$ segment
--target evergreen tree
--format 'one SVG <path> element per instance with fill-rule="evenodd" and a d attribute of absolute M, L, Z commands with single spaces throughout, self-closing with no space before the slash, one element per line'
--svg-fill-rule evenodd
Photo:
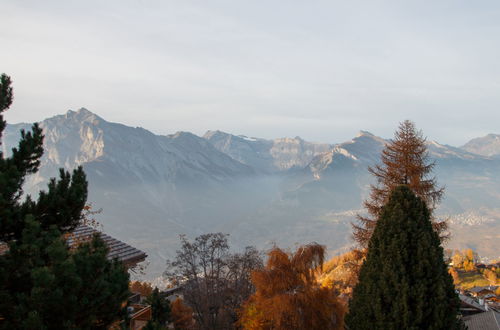
<path fill-rule="evenodd" d="M 426 144 L 426 140 L 411 121 L 407 120 L 401 123 L 392 140 L 384 148 L 381 155 L 381 164 L 369 168 L 369 172 L 376 178 L 376 185 L 371 185 L 370 198 L 363 203 L 369 216 L 358 215 L 359 224 L 354 225 L 354 239 L 363 247 L 367 247 L 369 241 L 375 227 L 383 205 L 386 203 L 392 190 L 399 185 L 403 184 L 408 186 L 415 194 L 425 201 L 431 213 L 442 198 L 444 188 L 438 187 L 435 178 L 430 176 L 435 163 L 429 161 Z M 434 222 L 433 227 L 440 235 L 443 240 L 447 237 L 445 233 L 447 226 L 446 222 Z"/>
<path fill-rule="evenodd" d="M 459 301 L 454 289 L 452 279 L 443 260 L 443 253 L 437 233 L 433 230 L 430 218 L 430 213 L 424 201 L 416 196 L 408 187 L 403 185 L 396 188 L 391 194 L 388 202 L 382 209 L 378 223 L 370 240 L 367 257 L 360 271 L 359 281 L 354 290 L 345 321 L 349 329 L 455 329 L 459 327 L 457 320 Z"/>
<path fill-rule="evenodd" d="M 151 294 L 147 299 L 147 303 L 149 303 L 151 307 L 152 311 L 152 317 L 150 322 L 156 324 L 163 326 L 170 320 L 170 304 L 169 300 L 161 296 L 158 288 L 155 288 Z"/>
<path fill-rule="evenodd" d="M 142 330 L 167 330 L 167 327 L 162 325 L 156 321 L 150 320 Z"/>
<path fill-rule="evenodd" d="M 26 176 L 37 172 L 43 151 L 43 135 L 40 127 L 34 123 L 31 132 L 21 131 L 21 138 L 17 147 L 12 149 L 12 155 L 6 158 L 0 150 L 0 242 L 8 246 L 7 252 L 0 256 L 0 329 L 77 329 L 106 328 L 120 316 L 122 303 L 128 296 L 128 274 L 121 262 L 107 260 L 108 248 L 97 235 L 89 242 L 81 244 L 72 251 L 69 247 L 63 237 L 81 222 L 83 209 L 87 198 L 87 183 L 85 175 L 81 167 L 74 170 L 72 174 L 61 170 L 59 180 L 53 179 L 49 182 L 47 191 L 41 191 L 36 201 L 28 196 L 22 200 L 23 195 L 22 186 Z M 6 125 L 2 113 L 9 108 L 12 103 L 13 96 L 10 78 L 4 74 L 0 76 L 0 141 Z"/>

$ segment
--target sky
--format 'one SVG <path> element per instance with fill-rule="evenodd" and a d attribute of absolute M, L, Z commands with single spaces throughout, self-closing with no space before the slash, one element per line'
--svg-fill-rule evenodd
<path fill-rule="evenodd" d="M 0 71 L 12 76 L 15 95 L 14 104 L 5 116 L 8 122 L 32 122 L 84 107 L 107 120 L 148 129 L 158 134 L 188 131 L 201 135 L 206 131 L 217 129 L 235 134 L 268 138 L 299 136 L 307 140 L 334 143 L 350 140 L 361 129 L 386 138 L 391 137 L 399 122 L 412 119 L 428 139 L 459 147 L 472 138 L 500 131 L 500 1 L 438 1 L 360 1 L 228 0 L 172 1 L 122 0 L 0 1 Z"/>

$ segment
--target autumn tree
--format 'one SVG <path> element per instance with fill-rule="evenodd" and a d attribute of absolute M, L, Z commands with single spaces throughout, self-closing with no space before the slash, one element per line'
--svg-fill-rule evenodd
<path fill-rule="evenodd" d="M 464 261 L 466 260 L 464 255 L 462 255 L 460 251 L 456 251 L 452 258 L 452 262 L 454 267 L 458 268 L 462 268 L 463 266 Z"/>
<path fill-rule="evenodd" d="M 466 259 L 463 263 L 463 269 L 468 272 L 471 272 L 476 270 L 476 268 L 473 262 L 468 259 Z"/>
<path fill-rule="evenodd" d="M 197 324 L 204 329 L 231 329 L 238 318 L 238 310 L 242 302 L 246 300 L 254 290 L 250 280 L 252 270 L 262 267 L 262 260 L 257 250 L 248 246 L 242 254 L 230 254 L 227 235 L 220 233 L 211 233 L 196 237 L 193 241 L 189 241 L 185 236 L 181 236 L 181 249 L 177 251 L 175 260 L 168 262 L 165 274 L 172 282 L 182 285 L 184 302 L 194 310 Z"/>
<path fill-rule="evenodd" d="M 457 251 L 452 260 L 453 260 L 454 266 L 457 267 L 464 269 L 464 270 L 469 272 L 477 270 L 475 265 L 479 259 L 479 256 L 471 249 L 467 249 L 462 253 L 459 251 Z"/>
<path fill-rule="evenodd" d="M 457 271 L 454 267 L 450 267 L 448 273 L 452 276 L 454 285 L 457 285 L 461 283 L 459 275 Z"/>
<path fill-rule="evenodd" d="M 64 236 L 81 223 L 87 196 L 87 183 L 84 171 L 80 166 L 71 173 L 60 169 L 59 179 L 51 178 L 46 191 L 41 191 L 36 200 L 24 194 L 22 189 L 26 176 L 38 172 L 43 151 L 43 132 L 38 124 L 33 124 L 31 131 L 21 131 L 20 141 L 8 157 L 0 150 L 0 241 L 7 245 L 6 252 L 0 255 L 0 329 L 76 329 L 105 328 L 121 317 L 122 303 L 128 296 L 128 273 L 121 262 L 108 260 L 108 248 L 97 234 L 91 240 L 70 250 Z M 10 78 L 5 75 L 0 75 L 0 141 L 6 125 L 2 113 L 11 106 L 13 95 Z"/>
<path fill-rule="evenodd" d="M 324 286 L 334 289 L 341 294 L 338 296 L 347 304 L 348 299 L 351 297 L 353 288 L 357 282 L 357 275 L 359 274 L 359 270 L 366 256 L 367 255 L 360 250 L 355 249 L 335 257 L 326 262 L 322 268 L 321 272 L 318 276 L 318 281 Z"/>
<path fill-rule="evenodd" d="M 452 279 L 443 260 L 443 253 L 438 234 L 433 230 L 430 218 L 430 212 L 424 201 L 415 195 L 408 186 L 399 186 L 392 192 L 386 205 L 382 208 L 378 222 L 369 242 L 367 257 L 361 268 L 358 283 L 354 289 L 345 321 L 349 329 L 363 330 L 412 329 L 458 329 L 461 325 L 456 321 L 460 302 L 454 290 Z"/>
<path fill-rule="evenodd" d="M 343 329 L 343 320 L 344 308 L 337 299 L 335 291 L 329 288 L 321 286 L 316 280 L 316 274 L 323 264 L 325 251 L 324 247 L 317 244 L 310 244 L 299 248 L 295 253 L 290 254 L 276 247 L 268 253 L 268 259 L 265 269 L 255 270 L 252 274 L 252 281 L 256 287 L 256 291 L 243 306 L 240 324 L 245 329 L 253 330 L 262 329 Z"/>
<path fill-rule="evenodd" d="M 195 321 L 193 318 L 193 311 L 190 307 L 183 303 L 183 299 L 177 298 L 172 304 L 171 311 L 171 315 L 175 330 L 190 330 L 195 328 Z"/>
<path fill-rule="evenodd" d="M 387 143 L 381 154 L 381 163 L 367 169 L 375 177 L 376 183 L 370 186 L 370 198 L 364 201 L 364 206 L 368 214 L 367 216 L 358 215 L 358 223 L 353 225 L 353 237 L 362 247 L 366 247 L 372 234 L 383 206 L 387 201 L 392 190 L 397 186 L 403 184 L 407 186 L 426 203 L 431 213 L 440 201 L 444 192 L 444 188 L 438 186 L 435 178 L 430 175 L 435 164 L 429 160 L 426 144 L 426 139 L 422 136 L 422 132 L 417 130 L 413 122 L 406 120 L 400 124 L 392 140 Z M 447 226 L 446 222 L 438 222 L 433 223 L 434 228 L 442 238 L 446 238 L 446 233 Z"/>
<path fill-rule="evenodd" d="M 479 262 L 480 259 L 478 254 L 473 250 L 469 248 L 470 249 L 466 249 L 465 253 L 465 257 L 474 265 Z"/>
<path fill-rule="evenodd" d="M 132 281 L 129 285 L 130 287 L 130 291 L 134 293 L 137 293 L 144 297 L 146 297 L 150 296 L 153 292 L 153 287 L 147 282 L 136 281 Z"/>
<path fill-rule="evenodd" d="M 498 278 L 496 272 L 493 272 L 495 271 L 489 269 L 485 269 L 483 274 L 485 278 L 489 281 L 491 285 L 496 285 L 498 282 Z"/>

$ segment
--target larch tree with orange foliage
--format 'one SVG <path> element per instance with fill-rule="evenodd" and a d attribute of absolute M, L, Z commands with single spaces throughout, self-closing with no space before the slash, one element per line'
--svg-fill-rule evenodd
<path fill-rule="evenodd" d="M 190 330 L 195 328 L 195 322 L 193 318 L 193 311 L 190 307 L 183 303 L 182 299 L 178 298 L 171 304 L 171 317 L 174 325 L 174 329 L 179 330 Z"/>
<path fill-rule="evenodd" d="M 268 259 L 265 269 L 255 270 L 252 274 L 252 281 L 257 290 L 243 305 L 240 321 L 240 325 L 245 329 L 252 330 L 263 329 L 343 329 L 343 322 L 344 308 L 337 298 L 334 289 L 320 286 L 316 280 L 316 272 L 323 266 L 325 250 L 324 246 L 316 244 L 310 244 L 299 248 L 295 253 L 289 254 L 276 247 L 268 253 Z"/>
<path fill-rule="evenodd" d="M 358 215 L 358 224 L 353 224 L 353 237 L 362 247 L 366 248 L 375 227 L 382 208 L 387 201 L 392 190 L 399 185 L 406 185 L 420 198 L 424 200 L 431 213 L 440 201 L 444 192 L 444 188 L 438 186 L 435 178 L 430 175 L 435 164 L 429 160 L 426 142 L 421 131 L 417 130 L 413 122 L 406 120 L 399 125 L 394 137 L 384 148 L 381 155 L 381 164 L 368 168 L 369 172 L 376 178 L 376 184 L 370 186 L 370 197 L 363 203 L 368 213 L 367 216 Z M 442 240 L 447 238 L 447 223 L 443 221 L 439 222 L 433 219 L 433 228 L 440 236 Z"/>

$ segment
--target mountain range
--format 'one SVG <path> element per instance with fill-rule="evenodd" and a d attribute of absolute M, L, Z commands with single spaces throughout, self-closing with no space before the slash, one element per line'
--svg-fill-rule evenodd
<path fill-rule="evenodd" d="M 288 248 L 314 241 L 326 245 L 331 254 L 339 253 L 352 246 L 351 223 L 362 210 L 362 201 L 366 198 L 373 180 L 366 167 L 376 164 L 387 140 L 363 130 L 350 141 L 339 143 L 317 143 L 305 141 L 299 137 L 270 140 L 231 134 L 219 131 L 209 131 L 202 137 L 182 131 L 171 135 L 156 135 L 145 129 L 109 122 L 83 108 L 44 120 L 41 124 L 45 135 L 45 150 L 40 171 L 26 179 L 25 193 L 36 194 L 62 168 L 70 170 L 82 164 L 89 179 L 89 200 L 95 209 L 103 209 L 98 218 L 104 231 L 149 253 L 148 276 L 157 276 L 163 270 L 165 259 L 173 256 L 178 245 L 180 233 L 192 237 L 203 233 L 220 231 L 230 234 L 231 245 L 237 249 L 251 244 L 265 250 L 275 244 Z M 452 237 L 445 248 L 473 248 L 483 257 L 491 259 L 500 257 L 500 135 L 490 135 L 472 140 L 460 148 L 427 141 L 430 158 L 435 162 L 434 173 L 439 184 L 445 186 L 445 197 L 437 211 L 437 216 L 450 221 Z M 31 125 L 22 123 L 7 126 L 3 136 L 2 151 L 7 154 L 18 141 L 21 129 L 28 130 Z"/>

